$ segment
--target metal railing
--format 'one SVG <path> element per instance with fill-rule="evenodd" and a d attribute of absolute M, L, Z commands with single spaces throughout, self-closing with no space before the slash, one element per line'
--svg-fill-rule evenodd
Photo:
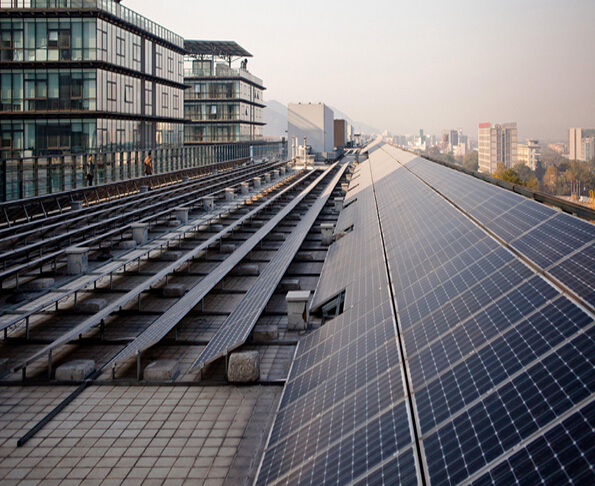
<path fill-rule="evenodd" d="M 92 161 L 93 177 L 93 185 L 109 183 L 126 180 L 145 175 L 144 166 L 145 157 L 151 151 L 153 174 L 164 173 L 247 157 L 260 158 L 270 158 L 278 155 L 283 159 L 286 155 L 285 143 L 280 142 L 246 143 L 194 146 L 185 146 L 146 150 L 133 150 L 113 152 L 87 153 L 63 155 L 26 157 L 0 160 L 0 202 L 27 198 L 81 188 L 89 185 L 86 176 Z"/>

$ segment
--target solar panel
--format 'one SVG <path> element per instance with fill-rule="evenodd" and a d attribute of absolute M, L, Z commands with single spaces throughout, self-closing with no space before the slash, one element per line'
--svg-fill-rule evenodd
<path fill-rule="evenodd" d="M 348 166 L 344 164 L 330 182 L 283 244 L 258 278 L 228 317 L 214 336 L 192 365 L 189 370 L 204 366 L 239 346 L 246 341 L 262 312 L 303 242 L 311 227 L 330 196 L 333 189 Z M 313 190 L 336 165 L 333 165 L 311 184 L 305 193 Z"/>

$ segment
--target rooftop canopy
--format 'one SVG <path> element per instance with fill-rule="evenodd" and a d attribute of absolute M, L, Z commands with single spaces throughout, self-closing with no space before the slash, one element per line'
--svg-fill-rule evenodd
<path fill-rule="evenodd" d="M 237 57 L 253 57 L 250 53 L 233 41 L 211 41 L 189 40 L 185 40 L 185 48 L 188 55 L 197 57 L 210 56 L 222 58 L 228 60 Z"/>

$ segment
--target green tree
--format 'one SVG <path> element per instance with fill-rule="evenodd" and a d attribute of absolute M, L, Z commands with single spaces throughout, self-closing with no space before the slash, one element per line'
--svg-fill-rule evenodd
<path fill-rule="evenodd" d="M 534 174 L 526 183 L 527 187 L 534 190 L 539 191 L 540 189 L 540 183 L 538 179 Z"/>
<path fill-rule="evenodd" d="M 493 175 L 497 178 L 516 184 L 524 185 L 522 180 L 519 178 L 517 173 L 512 168 L 507 168 L 503 162 L 499 162 L 496 170 Z"/>
<path fill-rule="evenodd" d="M 555 165 L 552 165 L 547 168 L 545 173 L 543 182 L 546 189 L 552 194 L 556 194 L 558 182 L 558 171 Z"/>
<path fill-rule="evenodd" d="M 465 169 L 477 172 L 479 168 L 478 159 L 478 152 L 473 151 L 469 153 L 464 157 L 462 165 Z"/>
<path fill-rule="evenodd" d="M 535 175 L 533 171 L 522 162 L 515 164 L 514 169 L 520 179 L 526 183 L 527 182 Z"/>

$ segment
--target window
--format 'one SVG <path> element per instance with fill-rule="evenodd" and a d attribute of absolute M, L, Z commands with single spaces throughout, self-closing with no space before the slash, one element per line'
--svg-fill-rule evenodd
<path fill-rule="evenodd" d="M 156 54 L 156 68 L 157 70 L 161 70 L 163 68 L 162 63 L 162 54 L 158 52 Z"/>
<path fill-rule="evenodd" d="M 133 103 L 133 86 L 131 85 L 125 85 L 125 102 L 128 103 Z"/>
<path fill-rule="evenodd" d="M 167 109 L 168 107 L 168 93 L 162 93 L 162 108 Z"/>
<path fill-rule="evenodd" d="M 125 39 L 122 37 L 117 36 L 116 41 L 116 55 L 119 57 L 124 57 L 125 55 Z"/>
<path fill-rule="evenodd" d="M 179 96 L 177 95 L 173 95 L 173 109 L 175 110 L 179 110 Z"/>
<path fill-rule="evenodd" d="M 107 100 L 110 101 L 116 101 L 117 99 L 117 89 L 116 82 L 114 81 L 107 81 Z"/>
<path fill-rule="evenodd" d="M 133 45 L 133 60 L 139 62 L 141 61 L 141 45 L 135 42 Z"/>
<path fill-rule="evenodd" d="M 169 73 L 173 74 L 174 66 L 174 62 L 173 58 L 168 56 L 168 73 Z"/>

